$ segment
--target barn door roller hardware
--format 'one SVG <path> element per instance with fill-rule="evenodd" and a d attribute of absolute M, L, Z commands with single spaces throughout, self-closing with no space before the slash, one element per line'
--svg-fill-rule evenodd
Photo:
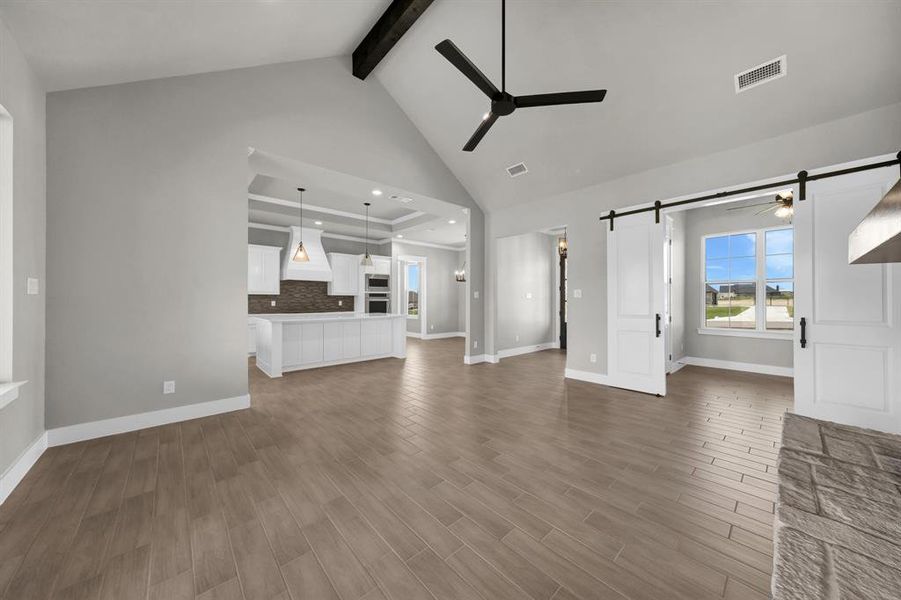
<path fill-rule="evenodd" d="M 901 152 L 898 152 L 895 159 L 871 164 L 824 172 L 811 175 L 805 170 L 800 171 L 795 178 L 783 180 L 771 183 L 724 191 L 693 198 L 665 203 L 657 201 L 651 206 L 620 212 L 610 210 L 608 214 L 599 217 L 600 221 L 610 220 L 610 229 L 612 232 L 614 218 L 647 212 L 655 211 L 655 223 L 660 223 L 660 210 L 705 201 L 718 199 L 760 191 L 780 188 L 791 185 L 799 184 L 799 200 L 804 201 L 806 197 L 806 186 L 807 182 L 897 165 L 901 165 Z"/>

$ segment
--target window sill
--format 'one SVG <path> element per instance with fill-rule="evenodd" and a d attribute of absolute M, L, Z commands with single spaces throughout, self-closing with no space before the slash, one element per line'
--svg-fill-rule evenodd
<path fill-rule="evenodd" d="M 15 400 L 18 396 L 19 387 L 28 382 L 26 381 L 21 381 L 17 382 L 12 382 L 0 383 L 0 409 L 4 408 Z"/>
<path fill-rule="evenodd" d="M 420 318 L 419 316 L 415 316 L 407 315 L 407 319 L 410 320 L 417 320 L 417 322 Z"/>
<path fill-rule="evenodd" d="M 731 337 L 738 337 L 783 340 L 793 340 L 793 332 L 747 330 L 727 329 L 698 328 L 697 333 L 703 335 L 709 335 Z"/>

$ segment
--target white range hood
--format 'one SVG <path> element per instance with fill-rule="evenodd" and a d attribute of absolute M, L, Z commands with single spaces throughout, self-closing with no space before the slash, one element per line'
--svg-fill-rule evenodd
<path fill-rule="evenodd" d="M 321 242 L 322 230 L 292 226 L 290 230 L 290 240 L 287 250 L 284 254 L 282 269 L 282 280 L 323 281 L 332 281 L 332 271 Z M 294 262 L 293 257 L 301 240 L 309 257 L 308 262 Z"/>

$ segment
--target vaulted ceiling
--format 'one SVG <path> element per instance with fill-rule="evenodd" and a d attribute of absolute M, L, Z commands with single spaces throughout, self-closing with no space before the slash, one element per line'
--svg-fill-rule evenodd
<path fill-rule="evenodd" d="M 836 1 L 828 2 L 512 1 L 507 2 L 507 89 L 515 95 L 598 88 L 609 89 L 602 104 L 523 109 L 499 120 L 472 154 L 460 150 L 489 107 L 483 94 L 432 48 L 448 37 L 499 86 L 500 78 L 500 2 L 435 2 L 374 73 L 477 201 L 489 210 L 555 195 L 630 174 L 735 147 L 901 101 L 901 34 L 901 2 Z M 787 54 L 788 76 L 736 95 L 733 74 Z M 530 173 L 511 180 L 504 168 L 523 160 Z"/>
<path fill-rule="evenodd" d="M 507 8 L 507 89 L 516 95 L 606 87 L 608 95 L 602 104 L 519 110 L 500 120 L 472 154 L 460 150 L 488 108 L 488 100 L 433 49 L 437 42 L 450 37 L 495 83 L 500 81 L 500 1 L 436 0 L 371 75 L 385 87 L 478 203 L 489 210 L 552 196 L 644 170 L 727 149 L 901 101 L 900 37 L 901 2 L 862 0 L 823 2 L 723 2 L 509 0 Z M 312 0 L 301 2 L 109 2 L 96 0 L 61 2 L 0 0 L 0 12 L 35 69 L 50 91 L 350 53 L 387 6 L 388 0 Z M 738 95 L 733 88 L 733 74 L 786 53 L 788 76 Z M 529 174 L 511 180 L 504 168 L 524 160 Z"/>

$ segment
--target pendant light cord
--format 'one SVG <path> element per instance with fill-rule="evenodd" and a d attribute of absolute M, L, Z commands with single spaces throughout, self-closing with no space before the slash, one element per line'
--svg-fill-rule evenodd
<path fill-rule="evenodd" d="M 302 245 L 302 239 L 303 235 L 302 231 L 303 225 L 303 193 L 305 190 L 305 188 L 297 188 L 300 198 L 300 241 Z"/>

